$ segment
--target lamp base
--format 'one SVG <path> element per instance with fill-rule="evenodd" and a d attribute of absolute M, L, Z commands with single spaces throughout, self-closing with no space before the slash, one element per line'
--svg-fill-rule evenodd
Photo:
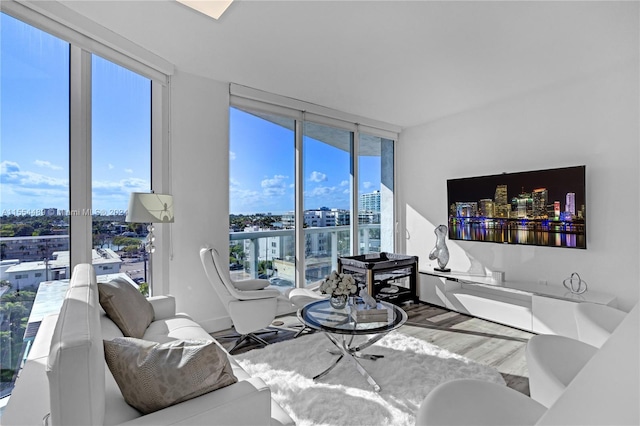
<path fill-rule="evenodd" d="M 451 272 L 451 269 L 449 268 L 440 268 L 436 267 L 435 269 L 434 267 L 434 271 L 443 272 Z"/>

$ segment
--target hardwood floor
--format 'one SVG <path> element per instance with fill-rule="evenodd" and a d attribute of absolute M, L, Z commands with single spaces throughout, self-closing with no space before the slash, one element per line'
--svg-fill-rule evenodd
<path fill-rule="evenodd" d="M 452 352 L 466 357 L 482 364 L 493 366 L 501 373 L 508 386 L 529 396 L 528 370 L 526 366 L 525 353 L 526 342 L 535 334 L 444 309 L 436 306 L 423 303 L 412 303 L 403 305 L 409 320 L 399 329 L 406 334 L 421 339 Z M 290 331 L 282 330 L 277 333 L 261 334 L 262 338 L 271 343 L 292 339 L 295 333 Z M 225 339 L 220 337 L 233 333 L 232 329 L 211 333 L 227 350 L 234 346 L 234 339 Z M 299 323 L 295 315 L 278 318 L 285 326 Z M 252 343 L 241 345 L 234 353 L 238 354 L 260 347 Z"/>

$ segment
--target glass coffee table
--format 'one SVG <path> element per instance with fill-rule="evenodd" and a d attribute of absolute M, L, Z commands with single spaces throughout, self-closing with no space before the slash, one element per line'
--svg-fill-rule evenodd
<path fill-rule="evenodd" d="M 380 391 L 380 387 L 364 368 L 358 360 L 362 359 L 375 360 L 382 357 L 381 355 L 363 354 L 362 351 L 375 343 L 391 331 L 396 329 L 406 322 L 407 314 L 399 307 L 387 302 L 378 302 L 378 308 L 387 310 L 386 317 L 379 318 L 375 321 L 360 322 L 355 320 L 351 313 L 354 307 L 348 304 L 344 309 L 335 309 L 330 305 L 329 299 L 311 302 L 298 311 L 298 317 L 307 327 L 324 332 L 325 336 L 330 340 L 337 349 L 330 352 L 338 357 L 333 364 L 312 379 L 317 380 L 325 376 L 344 358 L 351 361 L 357 369 L 373 387 L 375 391 Z M 363 343 L 354 344 L 354 336 L 369 335 L 369 339 Z"/>

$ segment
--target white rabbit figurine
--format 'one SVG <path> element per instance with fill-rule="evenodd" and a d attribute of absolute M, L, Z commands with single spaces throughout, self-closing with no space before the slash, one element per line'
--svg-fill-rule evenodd
<path fill-rule="evenodd" d="M 371 308 L 376 308 L 377 306 L 377 302 L 375 298 L 369 295 L 369 294 L 366 288 L 364 288 L 360 290 L 359 295 L 367 306 Z"/>

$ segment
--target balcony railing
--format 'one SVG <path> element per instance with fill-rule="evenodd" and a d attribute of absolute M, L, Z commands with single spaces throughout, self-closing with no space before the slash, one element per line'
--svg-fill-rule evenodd
<path fill-rule="evenodd" d="M 290 229 L 277 230 L 252 231 L 244 232 L 230 232 L 229 239 L 231 247 L 242 243 L 244 258 L 240 260 L 243 269 L 230 268 L 233 279 L 269 278 L 275 286 L 286 287 L 295 286 L 295 229 Z M 305 240 L 305 283 L 297 283 L 297 287 L 303 287 L 307 284 L 322 278 L 332 270 L 337 270 L 337 260 L 339 256 L 351 255 L 350 250 L 351 245 L 350 226 L 337 226 L 333 227 L 314 227 L 304 228 Z M 359 224 L 359 254 L 363 254 L 380 251 L 380 224 Z"/>

